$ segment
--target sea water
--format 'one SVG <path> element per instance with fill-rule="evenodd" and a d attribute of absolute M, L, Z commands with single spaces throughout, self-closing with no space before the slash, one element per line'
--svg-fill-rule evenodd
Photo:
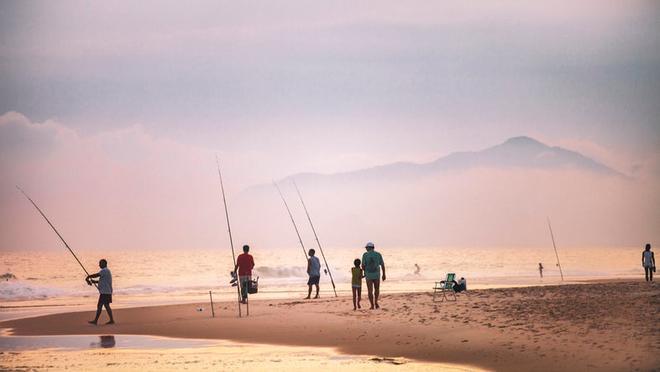
<path fill-rule="evenodd" d="M 89 272 L 97 272 L 99 258 L 106 258 L 113 275 L 114 305 L 118 307 L 141 305 L 207 301 L 211 290 L 216 301 L 235 299 L 236 291 L 229 283 L 232 266 L 231 251 L 227 248 L 212 249 L 146 250 L 112 250 L 108 251 L 82 250 L 77 252 Z M 561 283 L 560 274 L 553 248 L 445 247 L 383 247 L 376 249 L 383 254 L 388 277 L 381 287 L 382 293 L 430 291 L 436 281 L 441 280 L 451 271 L 467 279 L 468 289 Z M 0 283 L 0 319 L 6 319 L 18 309 L 40 313 L 66 310 L 77 306 L 94 304 L 98 293 L 84 282 L 85 274 L 67 251 L 63 248 L 39 251 L 17 250 L 0 252 L 0 274 L 9 273 Z M 637 277 L 641 275 L 641 249 L 636 247 L 560 247 L 559 254 L 565 280 L 571 282 L 592 279 Z M 256 263 L 253 276 L 259 278 L 259 292 L 255 297 L 260 299 L 295 298 L 306 295 L 306 262 L 300 247 L 263 250 L 255 248 L 251 251 Z M 360 258 L 365 249 L 328 247 L 324 251 L 338 295 L 350 295 L 350 271 L 354 258 Z M 321 296 L 334 296 L 330 275 L 322 273 L 321 284 Z M 538 267 L 539 262 L 544 266 L 544 278 L 540 278 Z M 325 264 L 319 253 L 324 268 Z"/>

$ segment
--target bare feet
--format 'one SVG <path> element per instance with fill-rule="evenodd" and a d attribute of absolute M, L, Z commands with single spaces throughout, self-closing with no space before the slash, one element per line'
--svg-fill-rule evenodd
<path fill-rule="evenodd" d="M 380 308 L 379 304 L 376 303 L 375 306 L 376 309 L 379 309 Z"/>
<path fill-rule="evenodd" d="M 361 309 L 361 306 L 359 302 L 358 301 L 357 307 Z"/>
<path fill-rule="evenodd" d="M 310 296 L 308 296 L 303 299 L 310 299 Z"/>
<path fill-rule="evenodd" d="M 110 325 L 115 324 L 114 320 L 111 320 L 105 323 L 106 325 Z"/>
<path fill-rule="evenodd" d="M 316 299 L 320 298 L 319 297 L 319 295 L 317 295 L 313 298 Z"/>
<path fill-rule="evenodd" d="M 97 321 L 91 320 L 93 321 L 88 321 L 88 323 L 93 325 L 97 325 Z"/>

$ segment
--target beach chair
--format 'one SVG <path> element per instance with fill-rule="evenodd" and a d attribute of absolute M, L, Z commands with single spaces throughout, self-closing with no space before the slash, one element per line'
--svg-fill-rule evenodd
<path fill-rule="evenodd" d="M 436 301 L 436 296 L 439 292 L 442 296 L 441 301 L 445 300 L 450 301 L 451 298 L 447 297 L 448 292 L 453 297 L 453 301 L 456 301 L 457 299 L 456 295 L 453 289 L 453 282 L 455 279 L 455 273 L 448 273 L 446 278 L 444 281 L 436 282 L 433 288 L 434 291 L 433 296 L 433 301 Z"/>

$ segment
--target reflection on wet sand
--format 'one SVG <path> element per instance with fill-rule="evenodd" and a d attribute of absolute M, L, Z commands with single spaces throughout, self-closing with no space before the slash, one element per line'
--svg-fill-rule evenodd
<path fill-rule="evenodd" d="M 111 348 L 115 347 L 116 343 L 114 335 L 100 335 L 99 338 L 99 342 L 94 342 L 90 343 L 90 347 L 94 348 L 95 347 L 107 348 Z"/>
<path fill-rule="evenodd" d="M 45 349 L 74 350 L 83 350 L 89 348 L 95 349 L 102 348 L 143 349 L 162 349 L 193 348 L 218 345 L 221 341 L 217 340 L 183 339 L 137 335 L 102 335 L 98 336 L 94 335 L 25 336 L 11 336 L 9 329 L 0 329 L 0 345 L 2 350 L 14 352 Z"/>

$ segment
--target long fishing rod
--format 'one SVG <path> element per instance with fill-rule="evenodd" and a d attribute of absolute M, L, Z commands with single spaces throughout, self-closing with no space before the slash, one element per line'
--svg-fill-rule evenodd
<path fill-rule="evenodd" d="M 76 255 L 67 243 L 62 236 L 43 212 L 32 199 L 28 196 L 26 192 L 18 186 L 15 186 L 32 204 L 42 216 L 57 235 L 62 242 L 72 255 L 88 277 L 90 275 Z M 96 283 L 92 282 L 97 289 L 98 287 Z"/>
<path fill-rule="evenodd" d="M 554 250 L 556 255 L 557 263 L 557 265 L 559 269 L 562 282 L 564 279 L 563 274 L 558 255 L 554 237 L 552 228 L 550 223 L 550 219 L 548 217 L 547 220 L 550 232 Z"/>
<path fill-rule="evenodd" d="M 293 183 L 301 202 L 314 235 L 318 246 L 322 256 L 333 287 L 334 294 L 337 297 L 336 287 L 328 264 L 321 245 L 317 234 L 303 199 L 299 189 L 294 179 Z"/>
<path fill-rule="evenodd" d="M 221 189 L 222 197 L 226 219 L 229 237 L 232 252 L 232 256 L 234 268 L 233 272 L 237 280 L 238 309 L 239 318 L 242 316 L 241 311 L 241 286 L 240 279 L 236 271 L 236 259 L 233 241 L 228 210 L 225 193 L 223 181 L 221 173 L 220 166 L 218 158 L 216 153 L 216 161 L 219 178 Z"/>
<path fill-rule="evenodd" d="M 281 198 L 288 213 L 299 241 L 306 261 L 308 260 L 308 256 L 303 242 L 296 223 L 288 205 L 279 187 L 275 181 L 273 181 L 273 184 L 276 188 Z"/>

